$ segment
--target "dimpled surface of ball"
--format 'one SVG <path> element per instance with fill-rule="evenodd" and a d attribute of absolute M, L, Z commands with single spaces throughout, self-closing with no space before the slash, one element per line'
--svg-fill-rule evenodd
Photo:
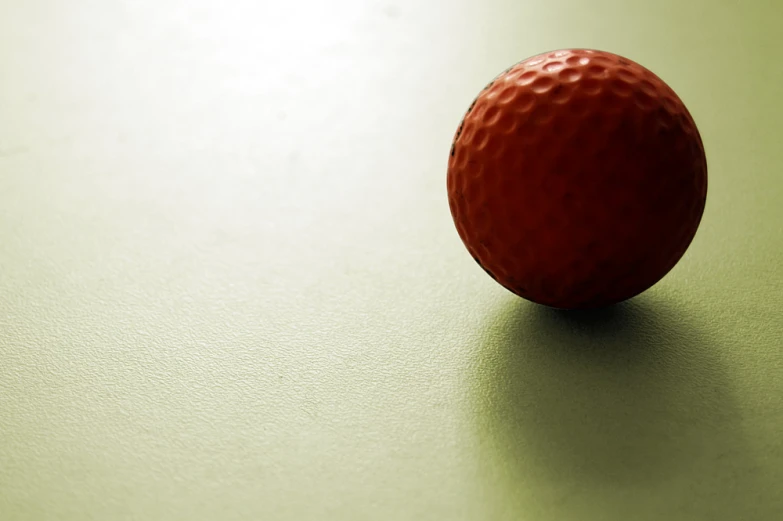
<path fill-rule="evenodd" d="M 449 205 L 459 235 L 476 262 L 505 288 L 530 301 L 557 308 L 572 309 L 604 307 L 631 298 L 653 286 L 677 264 L 693 240 L 706 205 L 707 167 L 703 143 L 692 117 L 676 93 L 655 74 L 627 58 L 601 51 L 574 49 L 548 53 L 523 60 L 494 79 L 472 103 L 456 133 L 450 153 L 447 178 Z"/>

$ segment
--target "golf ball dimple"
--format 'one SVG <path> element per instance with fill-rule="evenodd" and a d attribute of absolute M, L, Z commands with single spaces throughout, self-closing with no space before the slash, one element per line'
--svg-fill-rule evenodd
<path fill-rule="evenodd" d="M 692 116 L 675 92 L 655 74 L 627 58 L 601 51 L 574 49 L 541 54 L 520 62 L 495 78 L 475 99 L 458 127 L 450 152 L 447 179 L 449 205 L 458 232 L 468 251 L 485 271 L 507 289 L 533 302 L 564 309 L 601 307 L 629 299 L 654 285 L 678 263 L 694 238 L 704 212 L 707 189 L 707 166 L 703 144 Z"/>

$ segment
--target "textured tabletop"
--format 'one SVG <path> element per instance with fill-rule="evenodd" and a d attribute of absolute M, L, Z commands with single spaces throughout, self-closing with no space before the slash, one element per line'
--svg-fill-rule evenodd
<path fill-rule="evenodd" d="M 780 2 L 567 0 L 467 0 L 191 1 L 7 1 L 0 3 L 0 520 L 5 521 L 350 521 L 779 521 L 783 515 L 783 78 Z M 706 213 L 691 248 L 673 271 L 647 293 L 609 310 L 568 315 L 527 303 L 502 288 L 475 265 L 457 236 L 447 205 L 445 174 L 451 138 L 471 99 L 498 72 L 529 55 L 565 47 L 590 47 L 623 54 L 651 69 L 674 88 L 693 114 L 704 140 L 710 173 Z"/>

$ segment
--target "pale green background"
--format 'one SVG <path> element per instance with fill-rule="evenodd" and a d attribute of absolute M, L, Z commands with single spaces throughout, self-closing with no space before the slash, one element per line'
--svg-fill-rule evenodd
<path fill-rule="evenodd" d="M 782 5 L 778 0 L 616 1 L 234 1 L 4 0 L 0 7 L 0 521 L 167 520 L 694 521 L 778 521 L 783 519 L 783 68 Z M 531 54 L 572 45 L 614 51 L 641 62 L 669 82 L 691 109 L 706 143 L 710 172 L 707 211 L 692 248 L 672 273 L 645 295 L 607 312 L 572 316 L 535 307 L 504 291 L 477 267 L 457 238 L 445 198 L 445 168 L 451 137 L 470 100 L 496 73 Z"/>

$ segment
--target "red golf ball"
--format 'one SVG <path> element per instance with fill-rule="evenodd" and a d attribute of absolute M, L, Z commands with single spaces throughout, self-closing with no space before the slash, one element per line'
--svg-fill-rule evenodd
<path fill-rule="evenodd" d="M 546 53 L 522 61 L 495 78 L 475 99 L 456 132 L 449 158 L 447 184 L 450 209 L 459 235 L 472 256 L 488 274 L 509 290 L 530 301 L 557 308 L 572 309 L 602 307 L 626 300 L 650 288 L 677 264 L 693 240 L 706 206 L 707 166 L 703 144 L 694 120 L 681 100 L 664 81 L 637 63 L 613 53 L 575 49 Z"/>

